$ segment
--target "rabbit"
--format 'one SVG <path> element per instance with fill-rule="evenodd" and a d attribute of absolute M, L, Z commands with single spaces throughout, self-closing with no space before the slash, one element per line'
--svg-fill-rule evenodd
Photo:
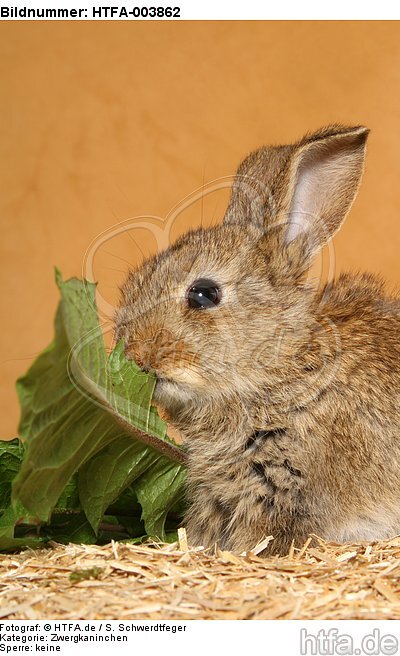
<path fill-rule="evenodd" d="M 383 280 L 371 274 L 343 274 L 318 289 L 306 277 L 314 255 L 330 240 L 342 224 L 356 196 L 363 172 L 368 129 L 334 124 L 314 132 L 291 145 L 263 147 L 247 156 L 237 170 L 228 207 L 221 225 L 189 231 L 168 248 L 127 274 L 115 320 L 115 339 L 124 339 L 126 358 L 133 358 L 144 370 L 156 372 L 155 400 L 185 439 L 188 462 L 187 492 L 188 508 L 183 522 L 190 544 L 242 553 L 265 541 L 264 555 L 287 553 L 290 548 L 300 548 L 311 534 L 337 543 L 386 539 L 400 533 L 400 302 L 385 292 Z"/>

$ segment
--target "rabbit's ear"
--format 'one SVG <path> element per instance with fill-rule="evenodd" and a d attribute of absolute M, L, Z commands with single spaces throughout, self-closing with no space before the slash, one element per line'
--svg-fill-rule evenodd
<path fill-rule="evenodd" d="M 315 251 L 329 240 L 341 226 L 352 204 L 358 190 L 363 170 L 368 129 L 363 127 L 343 128 L 339 131 L 326 130 L 309 137 L 299 147 L 293 158 L 286 197 L 283 201 L 283 209 L 287 214 L 287 229 L 284 240 L 289 244 L 300 235 L 307 235 Z"/>
<path fill-rule="evenodd" d="M 273 228 L 277 228 L 281 236 L 281 242 L 289 244 L 301 236 L 303 242 L 308 243 L 311 253 L 317 250 L 332 237 L 342 224 L 356 195 L 363 170 L 366 140 L 369 130 L 364 127 L 330 126 L 306 137 L 296 144 L 290 146 L 263 148 L 250 155 L 240 166 L 234 182 L 231 200 L 225 219 L 226 223 L 242 223 L 247 220 L 268 232 Z"/>

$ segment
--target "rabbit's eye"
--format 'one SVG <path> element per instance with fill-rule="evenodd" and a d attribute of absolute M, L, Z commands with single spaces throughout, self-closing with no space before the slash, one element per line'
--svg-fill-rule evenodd
<path fill-rule="evenodd" d="M 188 289 L 187 296 L 188 307 L 196 309 L 204 309 L 212 307 L 218 304 L 221 299 L 221 291 L 218 285 L 213 281 L 209 279 L 199 279 Z"/>

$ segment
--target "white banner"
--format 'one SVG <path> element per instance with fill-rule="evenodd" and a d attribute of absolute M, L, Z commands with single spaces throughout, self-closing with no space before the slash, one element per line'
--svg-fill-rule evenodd
<path fill-rule="evenodd" d="M 308 20 L 319 19 L 323 20 L 334 19 L 358 20 L 367 19 L 400 19 L 400 4 L 389 0 L 382 0 L 378 2 L 361 2 L 354 0 L 337 0 L 333 3 L 314 0 L 287 0 L 283 2 L 276 2 L 261 0 L 246 0 L 242 2 L 223 0 L 204 0 L 196 2 L 192 0 L 121 0 L 100 0 L 88 2 L 84 0 L 0 0 L 0 20 L 115 20 L 124 21 L 147 20 L 271 20 L 304 19 Z"/>
<path fill-rule="evenodd" d="M 0 622 L 0 654 L 56 652 L 62 656 L 74 656 L 80 654 L 113 654 L 121 656 L 143 653 L 164 656 L 186 654 L 192 656 L 215 655 L 244 656 L 249 653 L 265 656 L 284 654 L 288 656 L 330 655 L 353 656 L 393 656 L 399 653 L 400 635 L 400 621 L 394 621 L 238 621 L 183 621 L 161 620 L 147 621 L 143 620 L 100 620 L 76 621 L 48 620 L 34 621 L 10 620 Z"/>

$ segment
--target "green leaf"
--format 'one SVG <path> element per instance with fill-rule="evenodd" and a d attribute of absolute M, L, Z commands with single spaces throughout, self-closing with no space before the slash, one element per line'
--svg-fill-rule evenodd
<path fill-rule="evenodd" d="M 78 473 L 75 473 L 69 481 L 63 490 L 61 495 L 58 500 L 56 506 L 57 511 L 60 512 L 74 510 L 81 510 L 81 506 L 79 496 L 79 484 Z"/>
<path fill-rule="evenodd" d="M 3 511 L 9 507 L 11 500 L 11 486 L 12 482 L 20 468 L 23 455 L 23 446 L 19 439 L 18 438 L 8 441 L 0 441 L 0 511 Z"/>
<path fill-rule="evenodd" d="M 104 513 L 109 506 L 118 498 L 122 491 L 150 467 L 155 464 L 160 456 L 147 447 L 129 437 L 124 436 L 105 447 L 81 468 L 79 474 L 79 484 L 81 503 L 93 528 L 97 532 Z"/>
<path fill-rule="evenodd" d="M 155 407 L 150 405 L 156 382 L 155 374 L 147 374 L 142 371 L 133 360 L 126 360 L 124 353 L 124 345 L 121 340 L 110 354 L 108 363 L 109 385 L 107 392 L 107 398 L 111 406 L 127 421 L 148 433 L 168 441 L 167 434 L 167 425 L 159 416 Z"/>
<path fill-rule="evenodd" d="M 41 546 L 43 542 L 42 538 L 33 536 L 15 537 L 14 535 L 16 525 L 26 519 L 28 514 L 25 508 L 19 503 L 18 503 L 13 506 L 9 506 L 2 514 L 0 518 L 0 550 L 3 551 L 15 550 L 22 547 L 34 547 Z"/>
<path fill-rule="evenodd" d="M 137 496 L 135 492 L 132 488 L 133 487 L 128 485 L 118 497 L 107 509 L 107 514 L 118 516 L 122 516 L 135 517 L 139 518 L 141 514 L 141 507 L 137 499 Z"/>
<path fill-rule="evenodd" d="M 114 502 L 128 485 L 137 493 L 137 497 L 142 507 L 142 518 L 148 535 L 164 539 L 165 535 L 164 526 L 167 514 L 176 503 L 182 499 L 186 472 L 185 468 L 154 452 L 129 438 L 123 437 L 106 447 L 81 468 L 79 475 L 80 495 L 82 505 L 93 528 L 97 531 L 103 515 L 108 506 Z"/>
<path fill-rule="evenodd" d="M 49 523 L 53 508 L 83 508 L 93 530 L 97 532 L 107 507 L 115 502 L 124 489 L 134 483 L 148 535 L 163 537 L 165 519 L 169 510 L 183 492 L 185 453 L 166 436 L 166 426 L 151 403 L 156 378 L 141 371 L 134 362 L 125 359 L 122 343 L 118 345 L 107 359 L 96 309 L 94 283 L 72 279 L 64 283 L 57 271 L 56 278 L 61 294 L 61 301 L 55 318 L 55 338 L 33 364 L 25 376 L 16 383 L 22 410 L 19 434 L 26 440 L 26 449 L 21 468 L 13 483 L 13 503 L 22 505 L 36 519 Z"/>
<path fill-rule="evenodd" d="M 73 513 L 69 514 L 65 513 L 54 513 L 50 524 L 43 526 L 42 531 L 47 540 L 51 539 L 61 543 L 67 543 L 71 542 L 85 544 L 92 544 L 96 542 L 96 536 L 83 511 L 79 513 Z"/>
<path fill-rule="evenodd" d="M 139 502 L 142 507 L 142 516 L 147 534 L 161 539 L 165 539 L 165 523 L 168 511 L 177 503 L 183 499 L 184 495 L 184 486 L 186 478 L 186 470 L 183 466 L 170 462 L 165 459 L 160 459 L 151 470 L 144 474 L 137 480 L 133 486 L 137 494 Z"/>

